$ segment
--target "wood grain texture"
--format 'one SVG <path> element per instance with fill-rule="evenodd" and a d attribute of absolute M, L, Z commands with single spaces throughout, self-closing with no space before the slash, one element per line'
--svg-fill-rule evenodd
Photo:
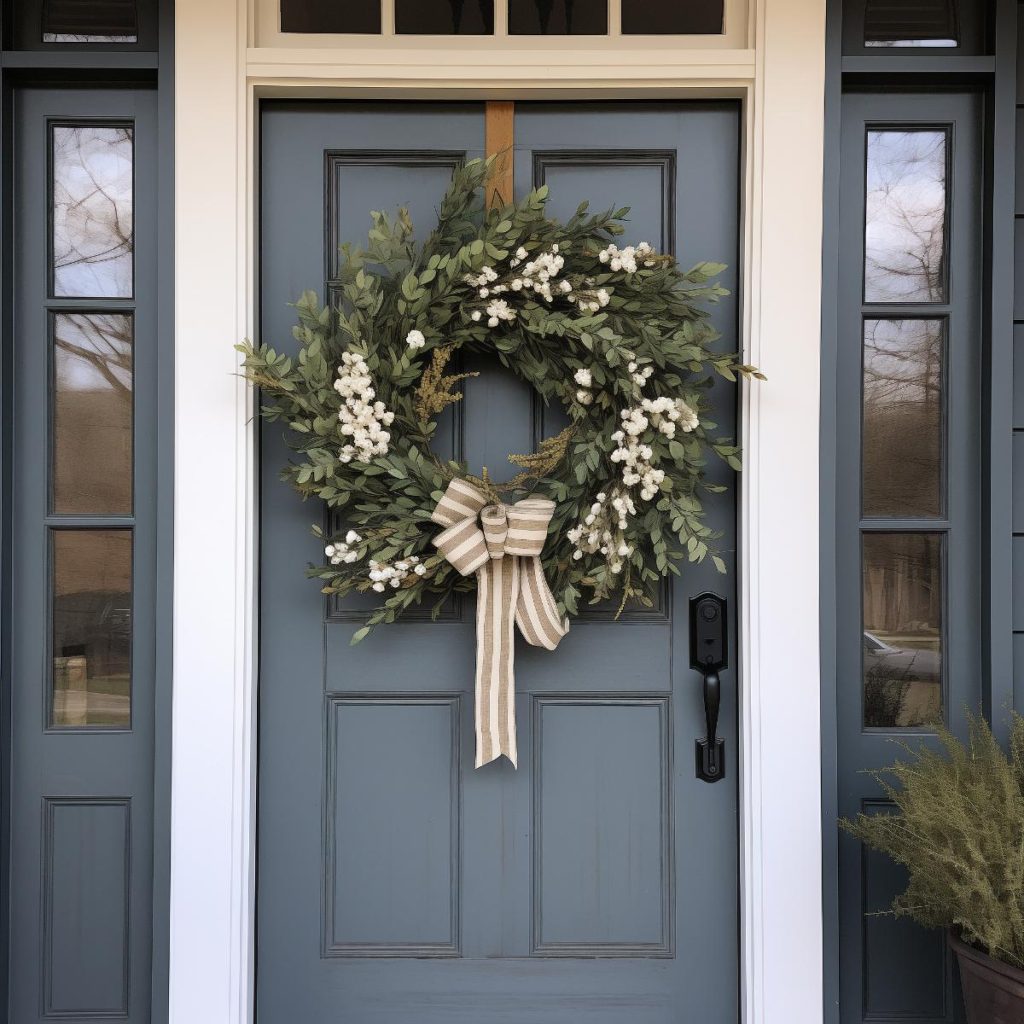
<path fill-rule="evenodd" d="M 487 186 L 487 204 L 489 208 L 494 206 L 512 202 L 514 198 L 514 163 L 513 159 L 514 131 L 514 101 L 488 101 L 485 105 L 485 148 L 487 157 L 497 156 L 492 175 Z"/>

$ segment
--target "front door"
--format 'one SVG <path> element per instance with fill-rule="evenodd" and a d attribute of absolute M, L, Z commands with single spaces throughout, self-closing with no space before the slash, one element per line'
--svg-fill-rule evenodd
<path fill-rule="evenodd" d="M 738 1020 L 736 651 L 724 675 L 720 735 L 725 736 L 727 775 L 715 785 L 695 777 L 694 742 L 705 732 L 701 676 L 689 668 L 689 598 L 707 589 L 726 597 L 735 623 L 735 479 L 723 464 L 711 472 L 731 490 L 711 500 L 711 520 L 720 531 L 730 575 L 720 577 L 710 564 L 690 567 L 658 593 L 651 609 L 593 609 L 578 618 L 556 652 L 516 646 L 519 770 L 504 760 L 473 770 L 474 617 L 471 599 L 376 631 L 356 648 L 348 643 L 362 613 L 355 603 L 326 602 L 302 570 L 323 557 L 309 526 L 324 517 L 277 478 L 287 454 L 280 425 L 270 424 L 262 440 L 259 705 L 258 1014 L 259 1024 L 678 1024 L 734 1024 Z M 484 150 L 484 104 L 269 104 L 262 116 L 261 340 L 288 349 L 294 301 L 307 287 L 329 293 L 339 243 L 365 238 L 370 212 L 407 204 L 420 236 L 429 231 L 452 168 Z M 567 218 L 584 198 L 598 210 L 630 206 L 630 238 L 674 253 L 683 265 L 710 259 L 730 264 L 723 283 L 736 292 L 738 258 L 739 110 L 734 104 L 517 104 L 514 124 L 516 193 L 547 182 L 554 216 Z M 477 360 L 463 400 L 438 434 L 443 450 L 499 475 L 509 453 L 532 452 L 538 439 L 559 430 L 558 412 L 540 407 L 527 387 L 486 360 Z M 738 345 L 735 294 L 714 311 L 725 349 Z M 717 422 L 725 435 L 734 432 L 735 390 L 716 384 Z"/>

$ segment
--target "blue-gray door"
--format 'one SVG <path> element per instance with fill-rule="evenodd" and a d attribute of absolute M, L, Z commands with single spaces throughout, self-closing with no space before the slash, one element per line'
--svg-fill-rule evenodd
<path fill-rule="evenodd" d="M 287 454 L 279 426 L 269 425 L 262 442 L 259 709 L 258 1018 L 261 1024 L 499 1024 L 667 1024 L 686 1021 L 732 1024 L 738 1020 L 736 672 L 725 672 L 722 720 L 730 775 L 714 786 L 694 778 L 694 740 L 705 732 L 700 677 L 688 667 L 688 598 L 714 588 L 735 607 L 735 490 L 713 502 L 712 521 L 725 533 L 729 577 L 701 565 L 661 591 L 653 609 L 629 609 L 617 623 L 604 607 L 582 616 L 554 654 L 519 644 L 515 657 L 521 768 L 503 761 L 473 770 L 474 619 L 470 600 L 444 609 L 437 623 L 422 618 L 379 629 L 354 649 L 348 643 L 360 613 L 353 604 L 325 603 L 302 569 L 322 556 L 309 527 L 323 513 L 295 496 L 276 476 Z M 293 315 L 287 304 L 310 286 L 329 290 L 337 243 L 365 236 L 370 211 L 407 203 L 421 232 L 428 230 L 453 165 L 482 152 L 484 105 L 272 104 L 262 116 L 262 340 L 287 348 Z M 517 193 L 543 181 L 551 186 L 553 213 L 568 216 L 585 197 L 598 208 L 632 206 L 631 237 L 676 253 L 684 265 L 704 258 L 729 263 L 724 283 L 736 289 L 738 253 L 738 107 L 731 105 L 520 105 L 515 118 Z M 498 473 L 509 452 L 525 452 L 558 428 L 557 414 L 538 407 L 528 388 L 479 357 L 462 402 L 442 433 L 446 449 Z M 731 296 L 715 313 L 727 347 L 736 344 L 737 300 Z M 720 385 L 716 419 L 727 434 L 735 421 L 735 392 Z M 716 479 L 735 484 L 725 467 L 713 467 Z"/>

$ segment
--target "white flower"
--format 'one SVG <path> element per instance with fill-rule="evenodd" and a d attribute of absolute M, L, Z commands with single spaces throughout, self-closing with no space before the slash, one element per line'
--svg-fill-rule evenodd
<path fill-rule="evenodd" d="M 592 386 L 592 371 L 587 368 L 581 368 L 576 370 L 574 377 L 575 382 L 583 387 L 587 387 L 588 388 Z"/>
<path fill-rule="evenodd" d="M 579 389 L 576 393 L 576 399 L 579 404 L 586 406 L 592 404 L 593 400 L 593 395 L 588 391 L 584 389 Z"/>
<path fill-rule="evenodd" d="M 480 320 L 482 315 L 480 310 L 474 310 L 471 314 L 471 319 L 476 322 Z"/>
<path fill-rule="evenodd" d="M 379 593 L 385 591 L 385 583 L 377 581 L 372 584 L 372 590 Z"/>
<path fill-rule="evenodd" d="M 497 327 L 500 321 L 511 321 L 515 319 L 516 315 L 515 311 L 511 308 L 506 300 L 500 299 L 495 299 L 490 302 L 486 308 L 486 313 L 488 316 L 488 326 L 493 327 Z"/>
<path fill-rule="evenodd" d="M 346 463 L 354 460 L 367 462 L 377 455 L 387 454 L 391 435 L 382 428 L 393 423 L 394 415 L 380 400 L 374 400 L 376 395 L 365 359 L 359 352 L 347 351 L 342 356 L 342 365 L 338 367 L 338 375 L 333 386 L 344 401 L 338 414 L 340 434 L 348 440 L 339 453 L 339 462 Z"/>
<path fill-rule="evenodd" d="M 415 350 L 425 346 L 426 340 L 422 332 L 417 329 L 414 329 L 409 331 L 406 337 L 406 343 L 410 349 Z"/>
<path fill-rule="evenodd" d="M 359 543 L 362 539 L 360 535 L 354 530 L 349 530 L 346 536 L 346 543 L 349 544 Z"/>

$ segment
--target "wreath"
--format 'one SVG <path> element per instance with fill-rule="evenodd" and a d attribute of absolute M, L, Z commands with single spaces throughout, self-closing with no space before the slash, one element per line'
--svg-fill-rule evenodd
<path fill-rule="evenodd" d="M 706 415 L 713 372 L 732 382 L 737 374 L 764 379 L 756 369 L 714 349 L 719 337 L 704 307 L 729 293 L 714 281 L 725 266 L 704 261 L 686 271 L 647 244 L 616 246 L 628 208 L 591 215 L 586 202 L 564 223 L 546 215 L 547 186 L 536 189 L 520 202 L 486 210 L 483 197 L 494 159 L 469 162 L 454 173 L 431 235 L 417 244 L 407 210 L 373 213 L 367 248 L 343 247 L 338 302 L 323 308 L 312 291 L 297 301 L 296 356 L 248 343 L 240 345 L 246 377 L 263 391 L 265 419 L 286 422 L 295 456 L 281 474 L 304 497 L 319 497 L 345 525 L 336 535 L 323 536 L 326 564 L 308 568 L 326 594 L 377 593 L 381 601 L 352 639 L 356 643 L 376 624 L 395 621 L 408 608 L 429 599 L 434 616 L 454 593 L 473 589 L 473 576 L 436 545 L 445 499 L 474 494 L 467 515 L 526 496 L 520 511 L 547 509 L 547 529 L 540 529 L 539 563 L 559 618 L 577 614 L 581 602 L 618 598 L 619 612 L 631 601 L 650 607 L 653 588 L 682 561 L 712 560 L 721 573 L 726 569 L 704 515 L 704 494 L 725 490 L 704 477 L 709 454 L 741 468 L 734 440 L 717 436 Z M 438 413 L 461 398 L 460 352 L 491 352 L 549 403 L 562 402 L 570 424 L 531 453 L 509 455 L 519 472 L 504 485 L 460 462 L 442 460 L 431 451 Z"/>

